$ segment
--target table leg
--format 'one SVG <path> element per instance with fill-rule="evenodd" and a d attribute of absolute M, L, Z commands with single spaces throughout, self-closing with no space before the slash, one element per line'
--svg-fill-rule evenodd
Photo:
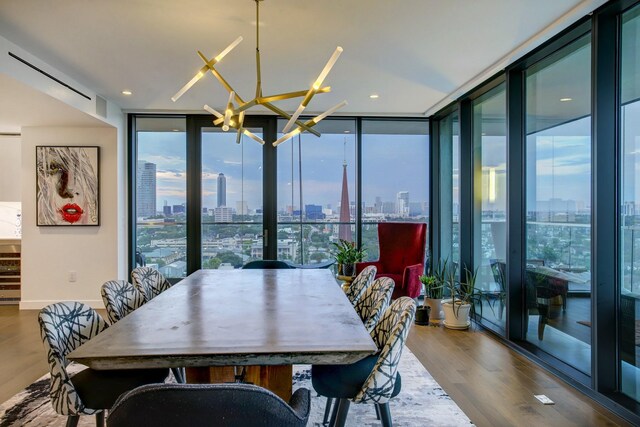
<path fill-rule="evenodd" d="M 273 392 L 284 400 L 288 402 L 292 394 L 292 365 L 255 365 L 246 367 L 245 381 L 265 388 Z M 234 370 L 232 366 L 216 366 L 214 367 L 192 367 L 186 369 L 187 383 L 198 383 L 202 384 L 211 383 L 234 383 Z"/>

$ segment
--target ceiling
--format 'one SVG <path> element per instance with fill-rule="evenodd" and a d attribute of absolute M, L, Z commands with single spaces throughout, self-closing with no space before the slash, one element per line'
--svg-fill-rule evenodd
<path fill-rule="evenodd" d="M 97 119 L 55 99 L 35 89 L 5 75 L 0 73 L 0 121 L 0 133 L 20 133 L 23 126 L 70 126 L 93 127 L 105 126 L 104 122 Z"/>
<path fill-rule="evenodd" d="M 307 89 L 339 44 L 345 50 L 325 82 L 333 88 L 331 93 L 318 95 L 309 103 L 308 112 L 321 112 L 345 99 L 350 103 L 340 113 L 355 114 L 423 116 L 426 111 L 487 70 L 577 6 L 594 1 L 566 0 L 348 0 L 266 0 L 260 3 L 260 48 L 262 59 L 262 86 L 265 95 Z M 3 0 L 0 4 L 0 34 L 97 93 L 129 111 L 201 111 L 204 103 L 223 110 L 228 96 L 212 75 L 207 75 L 174 104 L 169 98 L 203 66 L 196 49 L 212 58 L 240 35 L 245 40 L 216 66 L 243 98 L 252 99 L 255 89 L 255 1 L 190 0 L 174 1 L 130 0 L 89 1 L 83 0 Z M 277 104 L 288 111 L 295 109 L 297 102 L 286 101 Z M 133 96 L 121 95 L 123 89 L 132 90 Z M 380 95 L 376 100 L 368 98 L 373 92 Z"/>

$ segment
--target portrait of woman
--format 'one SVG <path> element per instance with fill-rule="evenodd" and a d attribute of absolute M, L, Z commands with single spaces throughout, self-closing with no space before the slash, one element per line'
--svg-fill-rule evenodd
<path fill-rule="evenodd" d="M 73 146 L 36 146 L 37 190 L 37 226 L 58 225 L 99 225 L 99 203 L 98 180 L 99 147 Z"/>

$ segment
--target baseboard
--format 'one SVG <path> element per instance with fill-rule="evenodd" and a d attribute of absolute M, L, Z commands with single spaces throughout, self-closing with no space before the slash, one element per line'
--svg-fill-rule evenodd
<path fill-rule="evenodd" d="M 56 303 L 61 301 L 36 300 L 31 300 L 29 301 L 20 301 L 19 306 L 19 310 L 39 310 L 50 304 Z M 95 309 L 103 309 L 105 308 L 104 304 L 102 300 L 85 300 L 81 301 L 76 301 L 85 304 Z"/>

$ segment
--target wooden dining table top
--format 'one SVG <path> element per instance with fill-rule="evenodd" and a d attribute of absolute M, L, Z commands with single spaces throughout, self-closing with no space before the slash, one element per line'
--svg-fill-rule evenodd
<path fill-rule="evenodd" d="M 325 364 L 352 363 L 378 350 L 359 317 L 328 269 L 267 269 L 262 270 L 200 270 L 190 275 L 70 353 L 67 358 L 96 369 L 115 369 L 165 367 L 192 367 L 234 365 L 280 365 L 304 363 Z"/>

